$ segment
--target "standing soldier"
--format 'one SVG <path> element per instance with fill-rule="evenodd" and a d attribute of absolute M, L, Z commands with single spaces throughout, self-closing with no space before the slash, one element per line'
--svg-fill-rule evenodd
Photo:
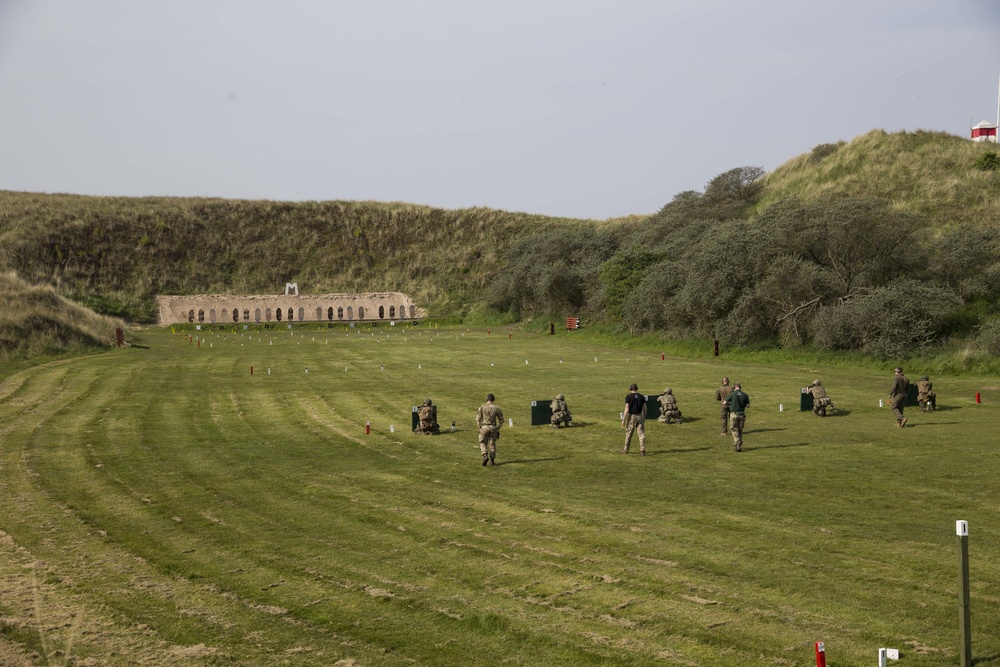
<path fill-rule="evenodd" d="M 908 421 L 903 415 L 903 411 L 909 388 L 909 381 L 903 373 L 902 367 L 896 367 L 893 383 L 889 393 L 890 406 L 894 415 L 896 416 L 896 426 L 903 428 Z"/>
<path fill-rule="evenodd" d="M 560 393 L 556 397 L 551 403 L 550 407 L 552 411 L 551 424 L 552 428 L 560 428 L 563 423 L 569 428 L 571 420 L 571 414 L 566 403 L 564 394 Z"/>
<path fill-rule="evenodd" d="M 647 398 L 638 392 L 638 385 L 633 382 L 630 386 L 630 392 L 625 399 L 625 407 L 623 414 L 622 425 L 626 427 L 625 447 L 621 450 L 623 454 L 628 454 L 633 433 L 638 432 L 641 455 L 645 457 L 645 443 L 644 422 Z"/>
<path fill-rule="evenodd" d="M 735 383 L 733 390 L 729 395 L 727 401 L 729 405 L 730 423 L 730 428 L 733 438 L 736 452 L 742 452 L 742 439 L 743 429 L 745 422 L 745 410 L 750 405 L 750 400 L 747 394 L 743 392 L 739 383 Z"/>
<path fill-rule="evenodd" d="M 664 392 L 657 400 L 661 407 L 661 413 L 658 421 L 668 424 L 675 420 L 679 426 L 681 423 L 681 413 L 678 408 L 675 396 L 672 393 L 672 389 L 668 387 Z"/>
<path fill-rule="evenodd" d="M 936 394 L 933 390 L 933 385 L 928 376 L 924 375 L 919 379 L 917 384 L 918 390 L 918 403 L 922 412 L 928 412 L 936 410 Z"/>
<path fill-rule="evenodd" d="M 721 434 L 726 435 L 729 431 L 729 419 L 730 411 L 728 398 L 733 389 L 730 386 L 728 377 L 722 377 L 722 385 L 716 392 L 716 400 L 721 402 L 721 415 L 722 429 Z"/>
<path fill-rule="evenodd" d="M 479 442 L 483 466 L 495 464 L 496 448 L 504 418 L 501 408 L 494 404 L 495 397 L 491 393 L 487 395 L 486 403 L 478 408 L 476 419 L 479 430 Z"/>
<path fill-rule="evenodd" d="M 813 412 L 818 416 L 824 417 L 827 416 L 827 408 L 833 408 L 834 406 L 831 399 L 828 396 L 819 379 L 816 379 L 810 386 L 809 391 L 813 397 Z"/>

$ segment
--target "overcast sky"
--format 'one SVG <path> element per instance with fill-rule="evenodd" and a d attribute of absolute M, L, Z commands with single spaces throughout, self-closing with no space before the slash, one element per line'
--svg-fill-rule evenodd
<path fill-rule="evenodd" d="M 603 218 L 656 211 L 682 190 L 701 190 L 712 177 L 734 167 L 752 165 L 771 170 L 818 144 L 847 140 L 874 129 L 943 131 L 968 137 L 970 122 L 996 121 L 1000 68 L 1000 2 L 993 0 L 613 0 L 280 0 L 0 0 L 0 189 L 124 196 L 162 195 L 288 200 L 367 200 L 411 202 L 446 208 L 477 206 L 581 218 Z"/>

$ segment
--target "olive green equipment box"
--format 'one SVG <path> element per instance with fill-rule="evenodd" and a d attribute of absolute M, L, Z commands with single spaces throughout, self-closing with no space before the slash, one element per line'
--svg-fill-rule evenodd
<path fill-rule="evenodd" d="M 551 400 L 547 399 L 531 400 L 531 425 L 547 425 L 551 424 L 552 411 L 551 406 Z"/>

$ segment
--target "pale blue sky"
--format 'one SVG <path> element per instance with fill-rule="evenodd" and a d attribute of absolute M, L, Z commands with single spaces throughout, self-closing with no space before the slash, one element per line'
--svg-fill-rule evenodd
<path fill-rule="evenodd" d="M 655 212 L 681 190 L 701 190 L 710 178 L 735 166 L 754 165 L 770 170 L 821 143 L 847 140 L 871 130 L 937 130 L 968 137 L 969 121 L 996 120 L 1000 68 L 1000 3 L 993 0 L 760 0 L 756 2 L 691 0 L 546 1 L 398 0 L 0 0 L 0 189 L 126 196 L 158 195 L 293 200 L 398 200 L 447 208 L 476 206 L 587 219 Z"/>

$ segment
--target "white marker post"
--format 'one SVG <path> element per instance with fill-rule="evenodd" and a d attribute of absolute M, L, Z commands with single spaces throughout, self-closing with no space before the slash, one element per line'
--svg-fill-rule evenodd
<path fill-rule="evenodd" d="M 956 533 L 958 538 L 959 556 L 959 626 L 961 638 L 961 644 L 959 648 L 959 667 L 972 667 L 971 632 L 970 589 L 968 554 L 968 521 L 958 520 L 956 524 Z"/>

